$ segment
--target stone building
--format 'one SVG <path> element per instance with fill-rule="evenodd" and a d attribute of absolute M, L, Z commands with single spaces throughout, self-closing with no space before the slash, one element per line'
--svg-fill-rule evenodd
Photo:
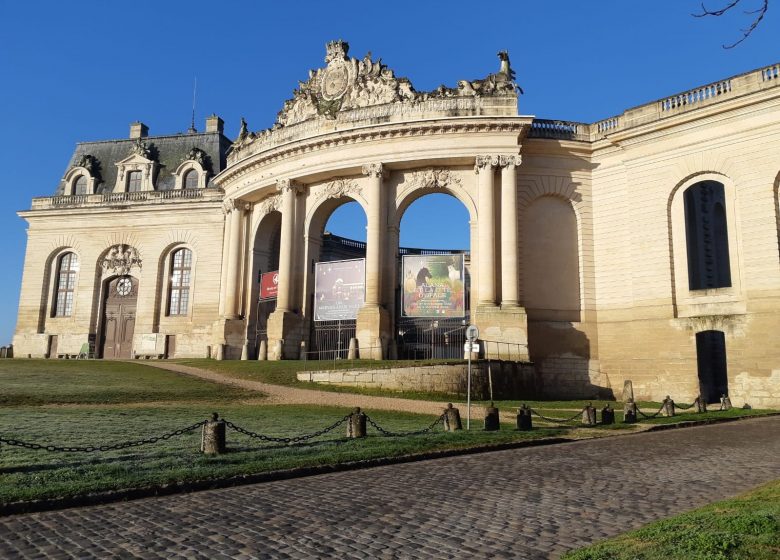
<path fill-rule="evenodd" d="M 54 196 L 34 199 L 31 209 L 19 213 L 30 225 L 15 345 L 16 356 L 73 356 L 85 348 L 102 357 L 213 357 L 218 359 L 295 358 L 315 345 L 312 316 L 314 264 L 326 254 L 365 254 L 365 301 L 351 327 L 363 357 L 395 357 L 399 346 L 399 223 L 413 201 L 434 191 L 453 195 L 470 215 L 470 296 L 466 320 L 479 326 L 483 353 L 495 358 L 501 343 L 508 358 L 533 361 L 539 381 L 550 395 L 589 395 L 602 388 L 619 392 L 630 378 L 636 397 L 659 399 L 668 393 L 689 400 L 701 391 L 713 400 L 723 392 L 755 406 L 780 406 L 780 347 L 773 340 L 780 323 L 780 237 L 778 197 L 780 161 L 780 66 L 772 65 L 627 110 L 614 117 L 592 124 L 538 119 L 518 114 L 518 91 L 507 53 L 500 53 L 500 70 L 480 80 L 460 80 L 455 86 L 422 93 L 379 61 L 350 58 L 346 42 L 328 43 L 324 67 L 310 72 L 281 110 L 272 129 L 251 133 L 244 122 L 235 141 L 226 139 L 219 117 L 208 118 L 205 132 L 152 137 L 141 123 L 131 125 L 130 139 L 79 144 Z M 367 216 L 367 243 L 349 250 L 323 244 L 324 227 L 333 210 L 348 201 L 358 201 Z M 273 306 L 258 306 L 260 273 L 278 270 L 278 295 Z"/>

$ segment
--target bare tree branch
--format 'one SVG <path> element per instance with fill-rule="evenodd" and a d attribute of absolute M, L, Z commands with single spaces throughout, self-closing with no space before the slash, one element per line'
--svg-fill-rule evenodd
<path fill-rule="evenodd" d="M 735 42 L 729 45 L 722 45 L 724 49 L 731 49 L 738 45 L 748 38 L 764 18 L 768 9 L 769 0 L 762 0 L 762 5 L 758 9 L 744 12 L 746 14 L 755 16 L 750 26 L 746 29 L 741 30 L 743 34 L 741 38 Z M 702 12 L 692 14 L 693 17 L 699 17 L 713 16 L 718 17 L 723 15 L 739 5 L 743 0 L 732 0 L 720 9 L 713 10 L 707 9 L 703 2 L 701 5 Z"/>

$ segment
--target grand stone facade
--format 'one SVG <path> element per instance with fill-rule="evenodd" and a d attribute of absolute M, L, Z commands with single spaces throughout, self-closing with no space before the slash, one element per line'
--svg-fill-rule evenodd
<path fill-rule="evenodd" d="M 330 214 L 343 203 L 356 200 L 367 216 L 365 303 L 354 325 L 361 357 L 388 358 L 396 353 L 399 235 L 401 217 L 412 202 L 429 193 L 447 193 L 462 202 L 470 217 L 470 321 L 480 327 L 480 337 L 516 359 L 533 362 L 538 382 L 550 395 L 586 395 L 609 389 L 619 394 L 628 378 L 637 397 L 691 399 L 702 390 L 714 399 L 720 391 L 756 406 L 780 406 L 780 348 L 773 339 L 780 326 L 780 86 L 780 67 L 773 65 L 637 107 L 594 124 L 544 120 L 518 114 L 518 90 L 507 53 L 501 53 L 497 73 L 422 93 L 378 60 L 350 58 L 346 42 L 328 43 L 324 67 L 308 73 L 269 129 L 252 133 L 244 121 L 234 142 L 225 138 L 219 117 L 208 118 L 206 132 L 152 137 L 141 123 L 131 125 L 131 139 L 79 144 L 55 196 L 33 199 L 32 209 L 19 213 L 30 225 L 15 345 L 15 356 L 53 357 L 79 354 L 85 345 L 98 356 L 210 356 L 218 359 L 295 358 L 312 343 L 313 264 L 322 258 L 324 228 Z M 276 306 L 267 316 L 259 317 L 257 274 L 279 270 Z M 256 335 L 263 322 L 263 349 Z"/>

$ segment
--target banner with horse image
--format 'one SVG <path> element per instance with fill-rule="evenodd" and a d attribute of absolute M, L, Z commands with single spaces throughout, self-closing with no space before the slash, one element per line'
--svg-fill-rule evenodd
<path fill-rule="evenodd" d="M 402 261 L 402 315 L 406 317 L 419 317 L 440 318 L 465 316 L 465 289 L 464 258 L 463 254 L 446 254 L 444 255 L 404 255 Z"/>
<path fill-rule="evenodd" d="M 356 319 L 358 311 L 363 307 L 365 299 L 365 258 L 339 261 L 321 262 L 316 263 L 315 270 L 314 321 L 346 320 Z"/>

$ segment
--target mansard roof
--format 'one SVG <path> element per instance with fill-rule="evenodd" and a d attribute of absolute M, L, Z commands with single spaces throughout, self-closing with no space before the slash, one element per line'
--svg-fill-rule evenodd
<path fill-rule="evenodd" d="M 194 147 L 205 153 L 205 167 L 208 171 L 210 179 L 226 167 L 226 153 L 232 142 L 220 132 L 205 132 L 203 133 L 187 133 L 159 136 L 147 136 L 139 139 L 145 143 L 150 158 L 160 164 L 155 181 L 155 190 L 172 190 L 176 182 L 173 173 L 188 156 Z M 121 139 L 78 143 L 65 172 L 83 161 L 84 156 L 92 156 L 92 173 L 98 177 L 96 193 L 110 193 L 116 184 L 117 172 L 116 164 L 131 155 L 137 144 L 137 138 Z M 65 193 L 65 181 L 63 177 L 58 186 L 55 195 L 59 195 Z"/>

